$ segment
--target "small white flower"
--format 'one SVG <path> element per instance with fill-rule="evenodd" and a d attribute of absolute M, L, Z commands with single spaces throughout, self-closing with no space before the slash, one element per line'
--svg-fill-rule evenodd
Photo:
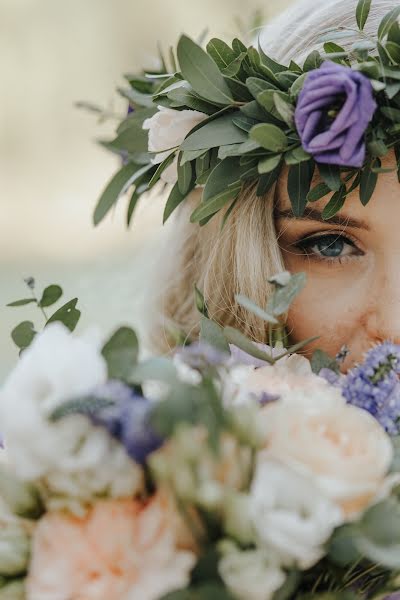
<path fill-rule="evenodd" d="M 48 326 L 41 334 L 37 335 L 30 348 L 26 350 L 6 381 L 0 395 L 0 421 L 7 451 L 7 459 L 16 476 L 25 481 L 39 481 L 49 495 L 49 501 L 61 506 L 65 497 L 73 504 L 88 501 L 94 495 L 123 496 L 132 494 L 141 483 L 141 471 L 128 456 L 122 446 L 108 435 L 106 431 L 93 425 L 85 416 L 75 415 L 53 423 L 47 419 L 54 409 L 65 401 L 84 396 L 97 386 L 103 384 L 107 377 L 107 366 L 101 354 L 100 340 L 72 336 L 66 327 L 57 322 Z"/>
<path fill-rule="evenodd" d="M 218 566 L 219 572 L 225 584 L 234 597 L 238 600 L 270 600 L 274 594 L 283 584 L 286 578 L 285 573 L 268 558 L 266 553 L 262 550 L 253 550 L 241 551 L 232 544 L 221 544 L 222 556 Z"/>
<path fill-rule="evenodd" d="M 343 522 L 342 512 L 332 501 L 322 495 L 312 481 L 300 475 L 286 466 L 265 458 L 261 452 L 250 493 L 250 512 L 254 527 L 259 539 L 259 544 L 266 549 L 270 549 L 279 559 L 282 565 L 289 567 L 295 566 L 301 569 L 307 569 L 314 565 L 324 554 L 323 546 L 332 534 L 334 529 Z"/>
<path fill-rule="evenodd" d="M 194 110 L 184 110 L 180 111 L 161 106 L 158 106 L 158 111 L 150 118 L 146 119 L 143 123 L 143 129 L 149 130 L 149 134 L 148 151 L 157 154 L 152 160 L 153 164 L 159 164 L 168 157 L 173 150 L 181 144 L 187 135 L 194 127 L 208 117 L 205 114 Z M 162 172 L 161 179 L 167 183 L 174 184 L 177 180 L 177 155 L 172 163 Z"/>

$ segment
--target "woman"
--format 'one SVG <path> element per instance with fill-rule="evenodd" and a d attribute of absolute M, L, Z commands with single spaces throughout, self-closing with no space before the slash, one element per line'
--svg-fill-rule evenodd
<path fill-rule="evenodd" d="M 365 207 L 360 204 L 357 189 L 349 195 L 342 210 L 332 219 L 323 222 L 320 215 L 327 198 L 313 204 L 300 219 L 293 217 L 286 188 L 287 168 L 283 171 L 276 185 L 265 198 L 256 197 L 255 188 L 248 188 L 236 204 L 228 222 L 222 230 L 220 213 L 203 228 L 189 223 L 189 215 L 198 202 L 200 191 L 195 189 L 191 202 L 186 202 L 172 221 L 161 263 L 165 281 L 161 288 L 161 322 L 153 337 L 157 344 L 171 341 L 165 333 L 176 327 L 190 334 L 196 334 L 198 318 L 193 302 L 193 286 L 195 282 L 203 290 L 211 315 L 224 325 L 234 325 L 260 343 L 265 341 L 265 324 L 234 301 L 235 293 L 244 294 L 261 306 L 266 304 L 270 290 L 267 278 L 284 269 L 307 272 L 308 284 L 291 308 L 287 317 L 288 332 L 293 343 L 319 334 L 320 338 L 305 348 L 307 355 L 318 346 L 333 356 L 346 346 L 349 352 L 343 364 L 344 370 L 357 362 L 371 345 L 385 339 L 400 341 L 400 275 L 398 267 L 400 248 L 398 225 L 400 217 L 399 186 L 395 153 L 391 149 L 382 160 L 382 166 L 390 171 L 381 173 L 371 202 Z M 307 0 L 290 7 L 263 31 L 261 42 L 268 54 L 285 65 L 293 59 L 300 63 L 313 50 L 322 48 L 316 41 L 326 28 L 342 26 L 356 28 L 354 0 Z M 377 0 L 373 5 L 364 32 L 375 37 L 379 22 L 386 13 L 399 4 L 394 0 Z M 349 37 L 339 42 L 348 51 L 355 38 Z M 317 169 L 312 183 L 317 183 L 320 179 Z M 172 265 L 166 273 L 165 266 Z"/>

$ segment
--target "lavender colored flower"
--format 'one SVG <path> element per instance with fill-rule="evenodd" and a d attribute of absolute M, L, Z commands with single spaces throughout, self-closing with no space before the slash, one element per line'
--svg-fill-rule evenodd
<path fill-rule="evenodd" d="M 218 366 L 226 363 L 229 358 L 229 354 L 221 351 L 206 342 L 200 341 L 196 341 L 189 345 L 177 349 L 176 354 L 185 364 L 193 369 L 201 370 L 210 366 Z"/>
<path fill-rule="evenodd" d="M 400 384 L 399 380 L 400 368 L 400 346 L 389 342 L 385 342 L 376 346 L 367 353 L 363 363 L 350 370 L 348 374 L 339 381 L 342 392 L 348 403 L 364 409 L 371 413 L 380 423 L 390 435 L 396 435 L 400 433 Z"/>
<path fill-rule="evenodd" d="M 149 454 L 159 448 L 164 441 L 153 429 L 150 422 L 150 417 L 152 406 L 149 400 L 133 392 L 131 388 L 118 381 L 110 381 L 95 390 L 93 394 L 96 398 L 112 399 L 113 404 L 97 411 L 90 416 L 94 423 L 107 429 L 110 434 L 121 442 L 128 454 L 139 464 L 144 464 Z"/>
<path fill-rule="evenodd" d="M 330 61 L 324 61 L 320 68 L 311 71 L 307 76 L 303 87 L 300 93 L 295 113 L 295 122 L 304 149 L 312 155 L 317 162 L 358 168 L 362 166 L 365 158 L 366 149 L 365 140 L 365 132 L 377 108 L 377 104 L 373 95 L 373 89 L 369 78 L 361 73 L 350 68 Z"/>

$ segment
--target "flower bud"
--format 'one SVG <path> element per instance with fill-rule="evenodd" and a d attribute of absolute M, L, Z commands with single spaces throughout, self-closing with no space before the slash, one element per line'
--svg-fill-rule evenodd
<path fill-rule="evenodd" d="M 231 536 L 240 543 L 246 545 L 252 543 L 254 540 L 254 530 L 249 511 L 249 498 L 244 494 L 230 494 L 226 499 L 224 503 L 224 528 L 227 534 Z"/>

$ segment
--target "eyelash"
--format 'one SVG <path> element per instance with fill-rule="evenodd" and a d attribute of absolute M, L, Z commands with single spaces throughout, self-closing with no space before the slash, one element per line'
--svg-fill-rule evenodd
<path fill-rule="evenodd" d="M 308 259 L 314 260 L 330 264 L 338 264 L 340 265 L 352 259 L 356 256 L 359 256 L 363 254 L 356 244 L 349 236 L 345 236 L 337 232 L 331 232 L 324 234 L 310 237 L 306 237 L 296 243 L 296 245 Z M 329 239 L 333 239 L 336 243 L 339 239 L 346 244 L 353 247 L 356 251 L 354 254 L 342 256 L 334 257 L 319 255 L 315 252 L 310 251 L 311 248 L 320 242 Z"/>

